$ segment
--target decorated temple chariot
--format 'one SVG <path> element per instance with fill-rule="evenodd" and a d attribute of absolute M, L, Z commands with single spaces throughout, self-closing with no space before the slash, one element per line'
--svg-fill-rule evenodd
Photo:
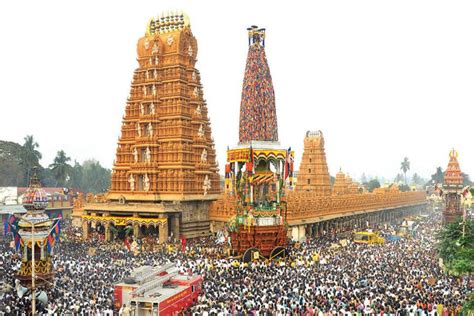
<path fill-rule="evenodd" d="M 287 236 L 286 205 L 284 193 L 286 188 L 292 184 L 294 154 L 291 149 L 282 147 L 278 140 L 278 133 L 274 91 L 270 72 L 265 53 L 265 30 L 254 26 L 248 28 L 249 42 L 249 48 L 241 98 L 239 141 L 238 145 L 227 150 L 227 159 L 228 163 L 225 168 L 225 183 L 226 193 L 236 197 L 236 216 L 232 217 L 227 224 L 233 254 L 242 256 L 244 261 L 248 261 L 258 259 L 262 256 L 269 258 L 286 256 Z"/>

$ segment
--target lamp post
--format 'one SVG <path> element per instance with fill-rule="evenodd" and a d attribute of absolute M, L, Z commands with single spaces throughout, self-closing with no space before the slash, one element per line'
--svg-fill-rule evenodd
<path fill-rule="evenodd" d="M 32 259 L 31 263 L 32 271 L 31 275 L 32 279 L 31 281 L 32 301 L 32 316 L 36 316 L 36 286 L 35 282 L 36 278 L 35 271 L 35 243 L 34 239 L 35 231 L 35 225 L 44 223 L 52 221 L 58 220 L 59 218 L 48 219 L 46 220 L 35 222 L 37 223 L 22 218 L 22 222 L 23 221 L 31 225 L 31 251 Z"/>

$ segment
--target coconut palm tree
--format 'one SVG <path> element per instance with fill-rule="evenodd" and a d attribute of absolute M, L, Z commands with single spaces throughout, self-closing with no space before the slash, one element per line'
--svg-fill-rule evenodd
<path fill-rule="evenodd" d="M 407 171 L 410 170 L 410 162 L 407 157 L 404 157 L 404 159 L 401 163 L 401 168 L 399 168 L 403 171 L 405 179 L 405 184 L 407 184 L 406 175 Z"/>
<path fill-rule="evenodd" d="M 56 181 L 56 185 L 59 186 L 65 186 L 67 180 L 72 168 L 68 163 L 71 159 L 71 158 L 66 156 L 65 151 L 61 150 L 57 152 L 57 156 L 55 157 L 54 161 L 49 167 L 51 170 Z"/>
<path fill-rule="evenodd" d="M 22 147 L 22 161 L 26 170 L 26 181 L 29 181 L 30 176 L 32 168 L 39 166 L 39 161 L 42 157 L 42 154 L 36 149 L 39 148 L 39 144 L 34 140 L 33 135 L 27 135 L 24 139 L 24 143 Z"/>

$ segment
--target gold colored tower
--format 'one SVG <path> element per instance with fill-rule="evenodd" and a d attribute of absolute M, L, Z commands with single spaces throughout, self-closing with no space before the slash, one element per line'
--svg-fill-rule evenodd
<path fill-rule="evenodd" d="M 220 192 L 218 168 L 208 112 L 200 79 L 200 73 L 195 67 L 198 49 L 197 42 L 191 31 L 189 20 L 185 14 L 173 13 L 150 20 L 146 33 L 137 43 L 138 67 L 135 71 L 121 126 L 121 131 L 112 172 L 111 187 L 106 200 L 120 204 L 137 204 L 153 213 L 173 212 L 173 218 L 180 223 L 181 231 L 189 237 L 209 231 L 207 208 L 208 202 L 199 204 L 199 202 L 215 200 Z M 160 203 L 158 210 L 153 207 L 145 207 L 142 203 Z M 178 223 L 173 223 L 176 238 Z M 181 203 L 181 207 L 175 207 L 177 202 Z M 166 202 L 175 203 L 167 207 Z M 105 210 L 114 211 L 113 207 Z"/>
<path fill-rule="evenodd" d="M 308 191 L 317 193 L 319 195 L 326 196 L 331 195 L 330 175 L 329 175 L 324 146 L 324 138 L 321 131 L 312 132 L 308 131 L 306 134 L 304 142 L 304 150 L 297 180 L 296 191 Z"/>

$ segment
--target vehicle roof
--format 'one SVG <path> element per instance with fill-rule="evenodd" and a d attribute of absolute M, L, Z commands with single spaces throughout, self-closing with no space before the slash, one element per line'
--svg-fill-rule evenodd
<path fill-rule="evenodd" d="M 373 232 L 356 232 L 357 235 L 374 235 L 377 233 Z"/>

